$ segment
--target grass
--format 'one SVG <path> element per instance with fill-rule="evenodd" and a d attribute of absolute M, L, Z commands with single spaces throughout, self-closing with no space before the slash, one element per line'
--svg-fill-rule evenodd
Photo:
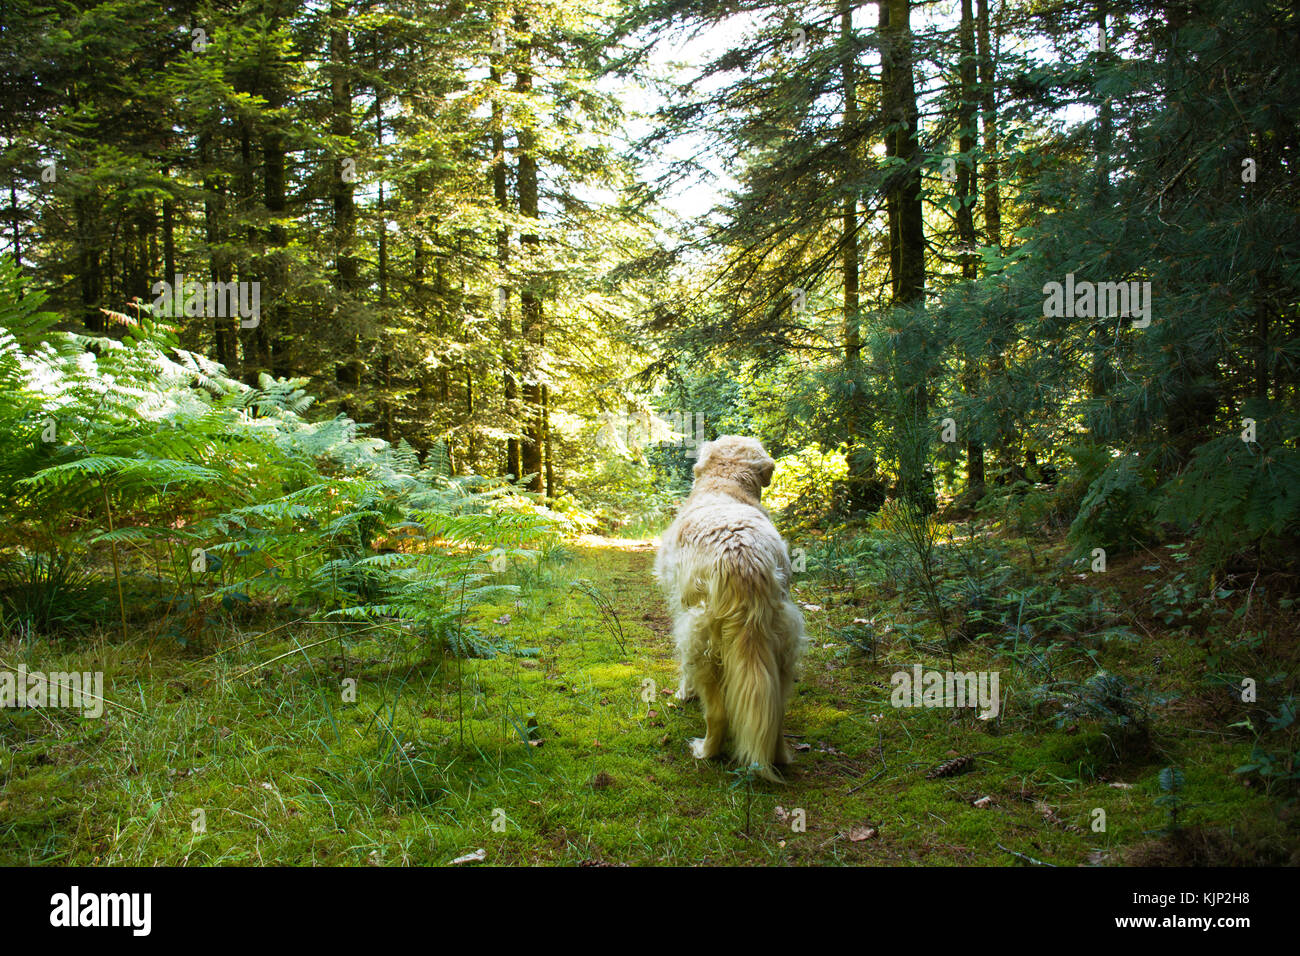
<path fill-rule="evenodd" d="M 677 703 L 668 621 L 650 575 L 651 543 L 585 538 L 573 545 L 566 560 L 531 571 L 523 598 L 476 611 L 469 623 L 509 640 L 515 651 L 490 659 L 457 661 L 409 647 L 382 630 L 283 622 L 215 636 L 216 652 L 204 658 L 177 646 L 103 637 L 75 646 L 28 642 L 0 644 L 0 668 L 103 670 L 109 708 L 99 720 L 57 710 L 0 710 L 0 864 L 284 864 L 348 865 L 443 864 L 482 848 L 487 864 L 747 864 L 1008 865 L 1033 860 L 1065 866 L 1095 862 L 1294 862 L 1297 842 L 1289 805 L 1233 771 L 1249 757 L 1251 738 L 1186 701 L 1156 720 L 1151 753 L 1125 757 L 1108 735 L 1086 724 L 1061 730 L 1034 713 L 1027 696 L 1028 677 L 981 643 L 958 646 L 958 670 L 1000 670 L 1008 702 L 1000 721 L 981 721 L 968 711 L 891 708 L 889 675 L 917 663 L 944 670 L 947 653 L 896 630 L 879 639 L 874 659 L 839 636 L 851 620 L 897 611 L 868 581 L 836 586 L 803 575 L 794 593 L 806 606 L 811 648 L 787 723 L 798 752 L 787 784 L 774 786 L 690 757 L 686 742 L 704 731 L 698 703 Z M 1199 660 L 1180 637 L 1166 634 L 1114 649 L 1115 663 L 1133 667 L 1159 655 L 1163 665 L 1151 679 L 1171 689 L 1197 687 Z M 1177 834 L 1169 837 L 1158 772 L 1179 765 L 1187 776 Z M 965 754 L 975 757 L 964 774 L 927 780 L 928 769 Z M 610 599 L 618 625 L 600 610 L 589 589 Z M 1098 808 L 1105 812 L 1105 832 L 1091 829 Z"/>

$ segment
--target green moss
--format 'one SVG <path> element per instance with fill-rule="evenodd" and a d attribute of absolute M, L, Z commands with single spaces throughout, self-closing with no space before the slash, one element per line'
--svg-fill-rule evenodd
<path fill-rule="evenodd" d="M 444 660 L 389 643 L 378 634 L 342 646 L 319 627 L 225 636 L 221 652 L 201 661 L 143 643 L 99 643 L 84 659 L 69 651 L 24 649 L 29 668 L 102 667 L 113 707 L 98 721 L 60 712 L 0 711 L 0 732 L 7 750 L 0 807 L 0 855 L 5 863 L 438 865 L 482 847 L 490 864 L 986 864 L 1015 862 L 998 844 L 1056 864 L 1073 865 L 1158 839 L 1168 821 L 1156 780 L 1160 767 L 1174 762 L 1186 770 L 1184 827 L 1234 827 L 1244 842 L 1282 833 L 1276 802 L 1232 773 L 1250 751 L 1248 742 L 1158 725 L 1159 752 L 1146 761 L 1117 761 L 1108 736 L 1094 727 L 1060 730 L 1020 706 L 1028 686 L 989 648 L 966 644 L 957 663 L 963 669 L 1001 669 L 1013 702 L 999 723 L 945 710 L 895 709 L 889 705 L 889 674 L 915 664 L 946 669 L 946 656 L 893 635 L 882 640 L 875 663 L 835 640 L 851 619 L 893 610 L 835 603 L 835 595 L 804 579 L 798 596 L 823 608 L 807 614 L 813 648 L 787 723 L 799 750 L 786 784 L 740 783 L 725 763 L 695 761 L 686 742 L 704 731 L 699 705 L 677 703 L 668 619 L 649 574 L 650 551 L 588 547 L 522 599 L 475 611 L 475 625 L 504 637 L 518 651 L 483 660 Z M 590 600 L 567 589 L 576 578 L 586 578 L 616 601 L 625 641 L 621 649 Z M 1173 686 L 1187 686 L 1195 658 L 1169 648 L 1164 678 Z M 957 776 L 925 779 L 929 769 L 964 753 L 977 755 L 972 768 Z M 344 675 L 356 680 L 356 702 L 343 699 Z M 1098 808 L 1107 815 L 1104 833 L 1090 829 Z M 0 649 L 6 666 L 20 659 L 13 647 Z"/>

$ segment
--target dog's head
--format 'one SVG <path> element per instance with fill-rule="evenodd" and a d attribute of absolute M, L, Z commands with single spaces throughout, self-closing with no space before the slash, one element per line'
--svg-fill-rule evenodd
<path fill-rule="evenodd" d="M 760 497 L 762 488 L 770 483 L 776 462 L 765 452 L 760 442 L 752 438 L 727 435 L 705 443 L 699 447 L 698 459 L 693 470 L 697 482 L 710 478 L 730 480 L 739 484 L 751 493 L 756 500 Z"/>

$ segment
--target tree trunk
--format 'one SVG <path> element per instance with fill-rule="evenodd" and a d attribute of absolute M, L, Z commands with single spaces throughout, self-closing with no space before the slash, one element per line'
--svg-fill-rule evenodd
<path fill-rule="evenodd" d="M 266 235 L 267 249 L 262 270 L 263 286 L 260 294 L 261 312 L 256 330 L 263 334 L 259 341 L 266 352 L 265 361 L 272 374 L 279 377 L 290 377 L 293 372 L 289 356 L 284 304 L 288 280 L 288 270 L 284 251 L 287 241 L 285 229 L 278 220 L 284 216 L 287 208 L 286 193 L 286 152 L 282 135 L 272 126 L 268 126 L 263 136 L 264 202 L 270 223 Z M 268 96 L 268 105 L 277 109 L 282 104 L 282 93 L 277 89 Z"/>
<path fill-rule="evenodd" d="M 1001 218 L 999 188 L 997 103 L 995 81 L 995 64 L 988 6 L 991 0 L 976 0 L 978 37 L 978 66 L 982 119 L 984 163 L 983 167 L 985 242 L 1001 251 Z"/>
<path fill-rule="evenodd" d="M 524 348 L 523 371 L 524 424 L 520 466 L 523 473 L 529 475 L 527 487 L 534 492 L 542 491 L 543 425 L 541 411 L 541 347 L 543 308 L 538 288 L 537 264 L 539 240 L 537 233 L 524 233 L 521 237 L 524 276 L 521 288 L 521 328 Z M 538 175 L 535 148 L 535 132 L 525 125 L 518 130 L 517 184 L 520 216 L 534 220 L 538 218 Z M 516 75 L 516 93 L 525 99 L 532 90 L 531 55 L 530 44 L 522 45 L 522 67 Z M 516 15 L 516 25 L 521 36 L 528 33 L 528 20 L 522 15 Z"/>
<path fill-rule="evenodd" d="M 83 320 L 88 329 L 95 332 L 103 332 L 106 326 L 100 307 L 102 291 L 102 272 L 98 234 L 97 203 L 92 196 L 81 195 L 76 200 L 78 271 L 80 284 Z"/>
<path fill-rule="evenodd" d="M 176 266 L 175 245 L 175 204 L 173 199 L 169 196 L 163 203 L 162 225 L 163 233 L 163 279 L 169 283 L 173 281 Z M 165 167 L 163 171 L 164 177 L 170 179 L 171 171 L 170 167 Z"/>
<path fill-rule="evenodd" d="M 842 94 L 845 102 L 842 129 L 844 194 L 842 215 L 843 321 L 845 371 L 850 380 L 856 380 L 861 371 L 860 246 L 857 196 L 851 183 L 858 171 L 859 153 L 853 144 L 858 133 L 859 117 L 857 67 L 852 20 L 853 8 L 852 0 L 838 0 L 840 23 Z M 876 461 L 869 448 L 861 446 L 861 395 L 855 393 L 849 401 L 845 425 L 848 503 L 851 509 L 874 512 L 882 499 Z"/>
<path fill-rule="evenodd" d="M 205 132 L 199 136 L 200 163 L 204 171 L 204 202 L 205 236 L 209 252 L 209 277 L 212 282 L 229 282 L 230 267 L 227 254 L 221 249 L 225 239 L 224 218 L 224 188 L 212 173 L 212 156 L 211 133 Z M 232 377 L 238 375 L 237 360 L 237 340 L 232 327 L 219 323 L 214 326 L 214 349 L 217 359 Z"/>
<path fill-rule="evenodd" d="M 842 239 L 845 358 L 850 369 L 855 368 L 860 358 L 860 294 L 857 197 L 849 184 L 858 170 L 856 152 L 852 145 L 858 122 L 858 112 L 856 82 L 856 52 L 853 47 L 852 8 L 850 0 L 839 0 L 841 42 L 844 46 L 841 65 L 843 94 L 845 103 L 842 135 L 844 142 L 844 189 Z"/>
<path fill-rule="evenodd" d="M 14 257 L 15 262 L 21 269 L 22 259 L 22 252 L 20 211 L 17 192 L 16 180 L 11 180 L 10 191 L 10 209 L 12 220 L 12 226 Z"/>
<path fill-rule="evenodd" d="M 1111 188 L 1110 183 L 1111 155 L 1113 144 L 1113 109 L 1110 97 L 1106 97 L 1098 106 L 1098 125 L 1096 145 L 1097 158 L 1097 208 L 1109 207 Z M 1096 20 L 1099 36 L 1105 36 L 1108 26 L 1108 0 L 1099 0 Z"/>
<path fill-rule="evenodd" d="M 885 90 L 888 107 L 888 121 L 895 125 L 893 155 L 903 160 L 906 165 L 898 175 L 892 190 L 896 211 L 898 272 L 895 278 L 895 305 L 912 305 L 924 297 L 925 274 L 924 257 L 925 251 L 920 161 L 919 122 L 914 74 L 913 37 L 910 27 L 910 0 L 886 0 L 888 13 L 889 88 Z"/>
<path fill-rule="evenodd" d="M 497 263 L 500 276 L 497 288 L 497 307 L 499 311 L 499 321 L 505 413 L 512 429 L 519 428 L 520 412 L 518 406 L 518 371 L 515 353 L 513 320 L 510 309 L 510 290 L 507 284 L 507 273 L 509 266 L 509 231 L 503 223 L 497 231 Z M 490 68 L 490 77 L 494 92 L 491 106 L 492 116 L 492 181 L 495 204 L 503 217 L 509 212 L 509 203 L 505 149 L 504 110 L 500 96 L 502 77 L 495 55 Z M 509 437 L 506 444 L 505 474 L 517 480 L 521 476 L 520 443 L 518 437 Z"/>
<path fill-rule="evenodd" d="M 553 464 L 552 442 L 549 424 L 550 418 L 550 392 L 548 386 L 543 385 L 541 390 L 542 404 L 542 424 L 545 467 L 544 465 L 546 495 L 548 499 L 554 499 L 556 492 L 556 482 Z"/>
<path fill-rule="evenodd" d="M 974 158 L 976 123 L 976 108 L 978 100 L 975 26 L 971 0 L 960 0 L 960 93 L 958 117 L 960 162 L 958 166 L 956 186 L 959 205 L 956 220 L 960 244 L 963 248 L 961 263 L 963 280 L 974 280 L 977 276 L 978 265 L 975 250 L 977 240 L 974 219 L 975 191 Z M 984 451 L 981 443 L 968 439 L 966 443 L 966 497 L 972 505 L 984 493 Z M 963 385 L 969 396 L 979 389 L 980 371 L 978 358 L 968 356 L 964 362 Z"/>
<path fill-rule="evenodd" d="M 336 288 L 345 295 L 353 293 L 357 288 L 358 266 L 351 252 L 355 231 L 355 211 L 353 179 L 355 171 L 355 157 L 334 156 L 332 186 L 334 218 L 333 240 L 336 258 Z M 348 4 L 334 0 L 330 6 L 330 38 L 329 43 L 331 90 L 331 132 L 335 137 L 349 138 L 353 135 L 352 96 L 350 77 L 350 39 L 344 23 Z"/>
<path fill-rule="evenodd" d="M 893 305 L 898 308 L 916 307 L 924 302 L 925 252 L 919 136 L 919 122 L 914 73 L 913 36 L 910 27 L 910 0 L 881 0 L 882 100 L 885 121 L 890 130 L 886 137 L 886 153 L 903 161 L 887 186 L 886 199 L 890 222 Z M 910 319 L 898 337 L 895 356 L 895 386 L 903 403 L 898 428 L 900 485 L 903 495 L 928 511 L 934 508 L 933 485 L 926 472 L 922 443 L 928 408 L 923 332 Z"/>
<path fill-rule="evenodd" d="M 1001 253 L 1001 216 L 998 151 L 999 147 L 994 26 L 991 22 L 989 7 L 992 0 L 976 0 L 977 53 L 981 111 L 983 166 L 983 212 L 985 243 Z M 1013 474 L 1017 466 L 1011 448 L 1011 435 L 1000 434 L 994 444 L 997 459 L 1006 474 Z M 999 350 L 990 357 L 985 380 L 997 380 L 1003 376 L 1006 367 Z"/>

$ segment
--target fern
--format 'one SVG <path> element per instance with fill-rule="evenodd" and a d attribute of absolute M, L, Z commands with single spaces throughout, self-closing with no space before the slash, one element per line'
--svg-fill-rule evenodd
<path fill-rule="evenodd" d="M 447 477 L 445 456 L 433 455 L 425 468 L 408 445 L 390 446 L 344 416 L 308 421 L 313 402 L 300 380 L 260 379 L 256 388 L 234 380 L 210 359 L 178 348 L 171 333 L 148 316 L 122 320 L 123 339 L 57 332 L 38 295 L 20 296 L 18 270 L 0 262 L 0 377 L 12 398 L 0 411 L 0 495 L 19 528 L 37 524 L 94 572 L 97 548 L 110 551 L 120 596 L 125 573 L 158 581 L 145 555 L 167 555 L 178 608 L 204 599 L 230 610 L 260 593 L 273 602 L 311 603 L 340 618 L 389 619 L 428 644 L 461 653 L 491 654 L 493 643 L 463 623 L 473 604 L 515 596 L 520 589 L 491 565 L 488 555 L 504 555 L 514 564 L 532 564 L 555 533 L 555 523 L 533 511 L 512 511 L 511 489 L 499 482 Z M 402 541 L 405 552 L 375 553 L 377 541 Z M 189 562 L 196 549 L 206 556 L 206 571 L 195 576 Z M 125 630 L 125 600 L 119 614 Z"/>
<path fill-rule="evenodd" d="M 1117 551 L 1148 534 L 1152 510 L 1155 504 L 1149 493 L 1155 481 L 1137 454 L 1123 454 L 1113 460 L 1091 483 L 1070 529 L 1069 536 L 1082 551 L 1098 546 Z"/>
<path fill-rule="evenodd" d="M 1225 429 L 1228 433 L 1197 448 L 1188 468 L 1169 482 L 1168 494 L 1159 511 L 1159 516 L 1187 528 L 1208 545 L 1205 558 L 1217 563 L 1244 546 L 1258 544 L 1269 539 L 1295 535 L 1300 528 L 1300 453 L 1294 446 L 1300 429 L 1295 419 L 1287 417 L 1265 402 L 1253 401 L 1246 406 L 1245 415 L 1257 421 L 1256 443 L 1246 443 L 1236 431 Z"/>

